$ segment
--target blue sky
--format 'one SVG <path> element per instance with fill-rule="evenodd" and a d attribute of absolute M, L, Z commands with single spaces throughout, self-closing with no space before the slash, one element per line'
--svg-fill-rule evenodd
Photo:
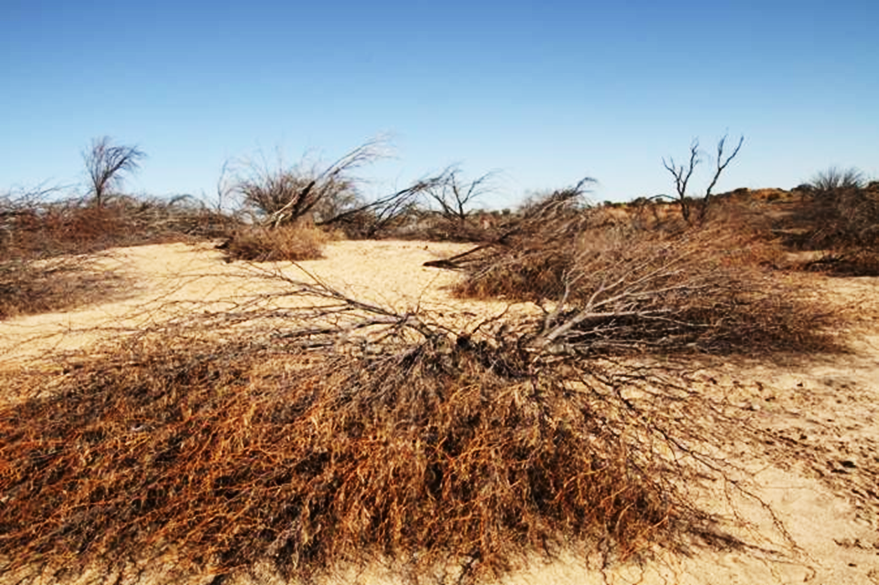
<path fill-rule="evenodd" d="M 876 0 L 786 1 L 479 2 L 474 0 L 383 2 L 249 0 L 245 2 L 158 0 L 147 2 L 45 0 L 0 0 L 0 190 L 42 183 L 75 184 L 83 180 L 81 153 L 93 137 L 107 135 L 148 152 L 141 172 L 126 184 L 131 192 L 212 194 L 224 160 L 280 152 L 293 163 L 305 152 L 328 161 L 380 133 L 392 135 L 396 156 L 362 172 L 375 195 L 455 163 L 473 177 L 493 170 L 498 193 L 486 202 L 497 207 L 514 204 L 524 193 L 568 185 L 587 175 L 600 180 L 594 199 L 619 201 L 672 190 L 671 178 L 661 165 L 662 156 L 685 157 L 692 138 L 700 138 L 708 156 L 722 134 L 745 135 L 745 146 L 718 187 L 792 187 L 831 165 L 854 166 L 879 179 L 879 4 Z M 709 160 L 693 183 L 698 190 L 706 183 Z"/>

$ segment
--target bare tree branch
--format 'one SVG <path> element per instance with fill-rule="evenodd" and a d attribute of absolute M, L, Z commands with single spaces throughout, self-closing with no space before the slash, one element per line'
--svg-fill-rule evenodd
<path fill-rule="evenodd" d="M 315 223 L 319 226 L 327 226 L 344 225 L 354 222 L 361 224 L 359 229 L 361 237 L 373 237 L 384 230 L 409 211 L 417 207 L 419 196 L 426 191 L 447 180 L 445 172 L 438 175 L 422 179 L 403 189 L 389 195 L 350 209 L 344 210 L 333 216 Z"/>
<path fill-rule="evenodd" d="M 696 167 L 701 161 L 698 155 L 699 143 L 698 139 L 694 139 L 690 147 L 689 164 L 685 167 L 684 165 L 676 166 L 674 159 L 670 157 L 668 163 L 663 157 L 663 166 L 674 176 L 677 199 L 680 205 L 682 215 L 685 221 L 690 222 L 690 205 L 687 196 L 687 190 L 688 184 Z"/>
<path fill-rule="evenodd" d="M 724 135 L 719 141 L 717 147 L 716 169 L 711 182 L 707 188 L 700 207 L 700 222 L 704 221 L 712 195 L 712 191 L 721 175 L 732 160 L 736 157 L 740 150 L 744 140 L 744 136 L 741 136 L 735 148 L 731 154 L 724 159 L 724 150 L 725 142 L 728 136 Z"/>
<path fill-rule="evenodd" d="M 124 173 L 132 173 L 138 170 L 140 166 L 140 161 L 146 157 L 145 153 L 134 146 L 114 145 L 110 137 L 106 136 L 92 140 L 91 149 L 83 153 L 83 157 L 90 181 L 90 188 L 96 207 L 102 207 L 112 188 L 120 184 Z"/>
<path fill-rule="evenodd" d="M 287 202 L 268 216 L 264 222 L 268 225 L 277 226 L 283 223 L 303 216 L 311 211 L 331 191 L 326 187 L 331 187 L 335 184 L 344 183 L 343 177 L 345 173 L 384 156 L 386 144 L 385 140 L 378 138 L 369 141 L 347 153 L 314 178 L 303 187 L 289 193 Z"/>
<path fill-rule="evenodd" d="M 462 182 L 459 178 L 460 173 L 458 169 L 450 168 L 441 174 L 446 180 L 437 182 L 426 190 L 427 196 L 438 204 L 443 217 L 456 223 L 465 223 L 471 212 L 470 205 L 487 192 L 488 183 L 493 176 L 492 172 L 485 174 L 470 182 Z"/>
<path fill-rule="evenodd" d="M 672 174 L 675 182 L 676 198 L 680 206 L 682 217 L 689 224 L 693 224 L 691 209 L 692 201 L 687 194 L 688 185 L 695 169 L 701 162 L 699 155 L 699 142 L 696 138 L 691 144 L 688 164 L 677 166 L 672 158 L 662 160 L 664 168 Z M 722 174 L 732 160 L 738 155 L 745 137 L 741 136 L 733 152 L 724 158 L 725 143 L 728 136 L 724 135 L 718 142 L 717 149 L 716 167 L 711 180 L 699 204 L 698 223 L 704 222 L 713 194 L 712 192 Z"/>

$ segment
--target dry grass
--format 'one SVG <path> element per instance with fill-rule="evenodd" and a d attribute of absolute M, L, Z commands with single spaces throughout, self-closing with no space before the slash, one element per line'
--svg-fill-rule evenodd
<path fill-rule="evenodd" d="M 238 229 L 221 247 L 229 259 L 256 261 L 298 261 L 316 259 L 323 257 L 323 246 L 330 238 L 326 232 L 315 226 L 301 225 L 284 225 L 273 228 L 261 226 L 249 226 Z"/>

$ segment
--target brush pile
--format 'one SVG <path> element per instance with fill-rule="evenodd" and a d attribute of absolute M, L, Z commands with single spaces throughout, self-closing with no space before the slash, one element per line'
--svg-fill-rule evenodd
<path fill-rule="evenodd" d="M 531 551 L 550 552 L 570 543 L 603 543 L 622 559 L 655 543 L 672 544 L 683 525 L 705 520 L 678 488 L 694 472 L 655 448 L 662 442 L 667 454 L 716 431 L 693 422 L 693 413 L 714 407 L 704 399 L 648 369 L 622 368 L 610 362 L 559 362 L 510 346 L 441 335 L 365 353 L 340 341 L 336 352 L 308 352 L 303 339 L 291 334 L 260 342 L 168 344 L 167 337 L 144 337 L 97 360 L 82 361 L 51 380 L 40 393 L 0 407 L 0 572 L 16 574 L 29 568 L 54 577 L 78 575 L 98 565 L 109 576 L 158 561 L 174 564 L 181 576 L 200 573 L 233 574 L 267 563 L 283 575 L 309 577 L 342 563 L 394 558 L 422 576 L 451 565 L 468 578 L 502 573 Z"/>
<path fill-rule="evenodd" d="M 762 353 L 769 351 L 810 351 L 829 348 L 830 342 L 823 332 L 833 319 L 807 296 L 810 292 L 785 285 L 756 263 L 766 257 L 766 242 L 746 232 L 712 226 L 684 229 L 645 229 L 607 214 L 606 210 L 583 206 L 578 190 L 558 192 L 528 211 L 514 227 L 496 241 L 432 265 L 463 270 L 466 276 L 455 291 L 461 297 L 485 299 L 497 298 L 538 303 L 545 308 L 537 343 L 553 350 L 587 354 L 606 354 L 655 352 Z"/>

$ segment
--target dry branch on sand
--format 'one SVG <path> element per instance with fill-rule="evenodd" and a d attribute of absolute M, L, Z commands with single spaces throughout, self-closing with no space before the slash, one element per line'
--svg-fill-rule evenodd
<path fill-rule="evenodd" d="M 68 365 L 60 375 L 43 378 L 38 392 L 0 406 L 0 573 L 49 578 L 74 577 L 97 567 L 108 581 L 159 560 L 174 565 L 181 575 L 206 571 L 221 576 L 267 564 L 281 573 L 310 577 L 344 563 L 388 559 L 410 567 L 415 581 L 453 567 L 450 574 L 466 580 L 501 574 L 532 552 L 548 555 L 578 543 L 623 558 L 656 545 L 675 546 L 690 538 L 706 538 L 713 531 L 710 517 L 694 505 L 687 492 L 706 469 L 721 469 L 716 454 L 723 442 L 749 432 L 734 408 L 698 394 L 665 366 L 638 365 L 585 355 L 567 357 L 521 343 L 523 331 L 513 333 L 501 322 L 486 324 L 486 336 L 456 335 L 415 315 L 400 314 L 353 300 L 320 283 L 288 282 L 288 293 L 324 300 L 302 311 L 256 308 L 237 317 L 262 326 L 222 341 L 216 333 L 225 315 L 211 314 L 151 332 Z M 27 372 L 4 372 L 5 387 L 28 389 Z"/>
<path fill-rule="evenodd" d="M 709 226 L 670 231 L 639 229 L 606 215 L 603 209 L 583 208 L 578 202 L 579 190 L 558 193 L 528 213 L 498 240 L 432 265 L 463 270 L 467 275 L 455 291 L 461 296 L 473 298 L 501 298 L 532 301 L 543 305 L 545 314 L 536 343 L 552 350 L 582 353 L 655 352 L 763 353 L 769 351 L 796 352 L 830 348 L 833 344 L 825 332 L 833 317 L 812 299 L 807 299 L 808 291 L 785 285 L 754 263 L 764 242 L 726 227 Z"/>

